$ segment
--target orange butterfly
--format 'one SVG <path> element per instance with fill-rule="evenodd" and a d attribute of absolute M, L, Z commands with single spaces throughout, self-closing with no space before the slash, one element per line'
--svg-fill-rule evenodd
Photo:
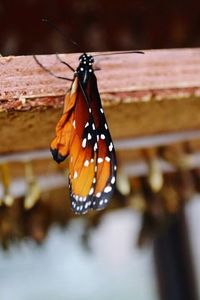
<path fill-rule="evenodd" d="M 73 211 L 80 214 L 92 209 L 98 210 L 103 209 L 107 206 L 111 199 L 115 187 L 117 166 L 116 163 L 116 156 L 114 147 L 102 107 L 100 96 L 98 90 L 96 77 L 93 68 L 94 58 L 90 55 L 83 53 L 79 59 L 80 63 L 74 74 L 74 79 L 70 91 L 66 94 L 63 114 L 57 124 L 56 129 L 56 136 L 51 144 L 51 151 L 54 159 L 59 163 L 69 156 L 69 185 L 71 205 Z"/>

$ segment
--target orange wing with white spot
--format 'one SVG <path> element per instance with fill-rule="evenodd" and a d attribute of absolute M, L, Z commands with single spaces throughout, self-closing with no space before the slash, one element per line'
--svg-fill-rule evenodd
<path fill-rule="evenodd" d="M 69 183 L 71 206 L 74 212 L 79 213 L 86 213 L 91 208 L 92 200 L 96 183 L 95 176 L 95 169 L 97 157 L 97 148 L 96 137 L 93 118 L 85 96 L 79 84 L 78 77 L 75 77 L 70 93 L 69 91 L 65 98 L 65 105 L 63 114 L 56 127 L 56 136 L 51 144 L 51 151 L 55 160 L 59 163 L 65 159 L 69 154 Z"/>

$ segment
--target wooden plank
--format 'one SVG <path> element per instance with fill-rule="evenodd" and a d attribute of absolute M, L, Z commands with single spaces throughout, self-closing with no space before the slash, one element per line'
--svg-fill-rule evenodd
<path fill-rule="evenodd" d="M 145 55 L 133 54 L 123 54 L 108 56 L 96 57 L 96 61 L 101 70 L 96 72 L 100 91 L 111 132 L 114 138 L 127 138 L 169 132 L 173 132 L 200 128 L 200 101 L 200 49 L 173 49 L 169 50 L 153 50 L 145 51 Z M 22 56 L 18 57 L 0 57 L 1 72 L 0 77 L 0 120 L 1 136 L 0 153 L 48 148 L 49 142 L 54 134 L 54 127 L 62 111 L 63 97 L 70 83 L 53 77 L 38 66 L 32 56 Z M 73 77 L 73 73 L 57 60 L 55 55 L 37 56 L 41 63 L 53 72 L 62 76 Z M 70 65 L 76 68 L 78 61 L 79 54 L 62 54 L 61 57 L 67 61 Z"/>

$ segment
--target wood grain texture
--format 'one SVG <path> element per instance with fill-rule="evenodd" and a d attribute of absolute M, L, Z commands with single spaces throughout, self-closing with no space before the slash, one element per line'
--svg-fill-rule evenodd
<path fill-rule="evenodd" d="M 112 135 L 114 138 L 124 138 L 166 132 L 173 132 L 188 129 L 195 129 L 200 128 L 200 49 L 190 49 L 154 50 L 145 51 L 145 55 L 135 54 L 123 54 L 108 56 L 96 56 L 96 66 L 102 68 L 96 74 L 98 81 L 99 89 Z M 0 153 L 4 153 L 47 148 L 54 134 L 54 127 L 62 111 L 63 97 L 70 85 L 70 82 L 54 78 L 38 66 L 32 56 L 23 56 L 19 57 L 0 57 L 0 120 L 1 136 Z M 42 64 L 58 75 L 73 78 L 73 73 L 64 65 L 59 62 L 55 55 L 37 56 Z M 76 69 L 79 54 L 62 54 L 61 57 Z"/>

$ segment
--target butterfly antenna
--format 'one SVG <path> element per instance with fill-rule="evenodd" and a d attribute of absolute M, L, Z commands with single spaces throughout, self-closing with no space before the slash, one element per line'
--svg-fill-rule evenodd
<path fill-rule="evenodd" d="M 81 48 L 77 42 L 69 38 L 62 32 L 60 28 L 59 28 L 50 20 L 46 18 L 43 18 L 42 21 L 43 22 L 47 23 L 50 27 L 57 31 L 67 42 L 69 41 L 74 45 L 82 52 L 83 52 Z"/>
<path fill-rule="evenodd" d="M 99 56 L 108 56 L 112 55 L 125 54 L 133 54 L 131 53 L 140 54 L 145 54 L 145 52 L 139 50 L 135 50 L 133 51 L 120 51 L 109 53 L 102 53 L 94 55 L 93 55 L 94 57 Z"/>

